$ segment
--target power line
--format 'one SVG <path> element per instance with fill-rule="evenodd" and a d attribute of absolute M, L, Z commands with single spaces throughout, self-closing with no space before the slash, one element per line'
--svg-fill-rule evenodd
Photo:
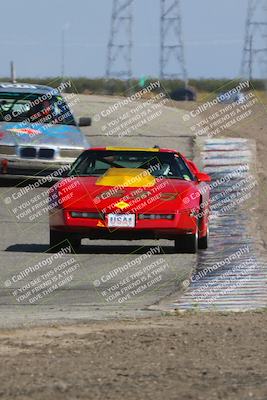
<path fill-rule="evenodd" d="M 241 76 L 251 79 L 255 78 L 255 70 L 257 69 L 262 71 L 264 79 L 267 79 L 267 0 L 248 0 L 248 6 L 246 23 L 245 36 L 243 51 L 241 70 Z"/>
<path fill-rule="evenodd" d="M 186 85 L 187 79 L 187 74 L 185 65 L 184 50 L 184 45 L 182 37 L 182 20 L 180 8 L 180 0 L 161 0 L 160 39 L 160 75 L 161 79 L 182 79 Z"/>
<path fill-rule="evenodd" d="M 111 78 L 113 77 L 130 80 L 132 77 L 132 36 L 133 14 L 133 0 L 113 0 L 113 7 L 111 21 L 111 25 L 110 38 L 108 44 L 108 49 L 106 73 L 107 78 Z"/>

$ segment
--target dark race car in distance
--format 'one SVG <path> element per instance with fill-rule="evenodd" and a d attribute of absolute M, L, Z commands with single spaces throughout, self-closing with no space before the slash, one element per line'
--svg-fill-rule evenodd
<path fill-rule="evenodd" d="M 181 154 L 174 150 L 154 148 L 94 148 L 84 151 L 74 163 L 68 177 L 57 183 L 50 189 L 49 200 L 50 246 L 58 250 L 66 241 L 70 242 L 74 250 L 78 250 L 82 238 L 97 239 L 114 239 L 125 240 L 148 239 L 164 239 L 175 240 L 175 249 L 179 252 L 195 253 L 198 248 L 207 248 L 209 230 L 208 226 L 210 194 L 210 189 L 208 184 L 210 177 L 203 173 L 199 172 L 195 164 L 188 160 Z"/>

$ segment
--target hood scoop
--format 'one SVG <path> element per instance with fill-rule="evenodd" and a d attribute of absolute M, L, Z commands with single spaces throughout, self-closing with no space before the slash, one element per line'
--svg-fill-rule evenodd
<path fill-rule="evenodd" d="M 151 187 L 155 185 L 156 179 L 151 175 L 149 171 L 145 169 L 125 168 L 110 168 L 105 174 L 96 181 L 96 185 L 107 186 L 112 186 L 135 187 Z"/>

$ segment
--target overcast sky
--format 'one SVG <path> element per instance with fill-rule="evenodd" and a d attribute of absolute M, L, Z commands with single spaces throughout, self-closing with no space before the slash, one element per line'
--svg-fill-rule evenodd
<path fill-rule="evenodd" d="M 83 76 L 90 77 L 103 76 L 105 72 L 107 42 L 109 37 L 112 0 L 12 0 L 1 3 L 0 50 L 1 59 L 0 68 L 0 76 L 9 76 L 9 62 L 12 58 L 15 62 L 18 76 L 38 77 L 59 75 L 61 68 L 61 58 L 60 45 L 62 27 L 66 26 L 66 74 L 70 76 Z M 231 78 L 237 76 L 240 69 L 246 14 L 247 0 L 182 0 L 183 22 L 183 33 L 185 44 L 186 63 L 189 77 L 222 77 Z M 134 29 L 133 72 L 136 77 L 146 75 L 159 76 L 159 23 L 160 13 L 159 0 L 135 0 L 134 9 Z"/>

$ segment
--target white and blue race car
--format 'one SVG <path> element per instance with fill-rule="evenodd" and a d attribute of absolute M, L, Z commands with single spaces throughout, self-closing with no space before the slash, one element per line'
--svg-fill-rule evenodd
<path fill-rule="evenodd" d="M 77 123 L 70 109 L 59 90 L 46 86 L 18 83 L 0 83 L 0 178 L 8 177 L 35 176 L 47 175 L 54 171 L 71 164 L 83 150 L 90 147 L 79 126 L 88 126 L 92 123 L 90 118 L 81 118 Z"/>

